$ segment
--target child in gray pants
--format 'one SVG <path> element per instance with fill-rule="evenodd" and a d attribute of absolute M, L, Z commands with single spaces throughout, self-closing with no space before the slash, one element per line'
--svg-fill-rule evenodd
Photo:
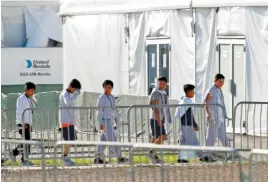
<path fill-rule="evenodd" d="M 105 80 L 103 84 L 104 92 L 105 93 L 101 94 L 98 100 L 98 112 L 97 116 L 100 126 L 100 141 L 105 141 L 116 142 L 117 140 L 116 134 L 114 128 L 114 120 L 116 125 L 118 121 L 118 114 L 116 110 L 115 99 L 113 95 L 111 95 L 111 94 L 113 87 L 113 82 L 109 80 Z M 97 148 L 97 155 L 94 161 L 95 164 L 102 164 L 104 163 L 103 154 L 105 149 L 105 145 L 98 145 Z M 113 152 L 118 159 L 119 163 L 127 161 L 127 158 L 122 157 L 120 148 L 115 146 L 114 148 L 113 146 Z"/>

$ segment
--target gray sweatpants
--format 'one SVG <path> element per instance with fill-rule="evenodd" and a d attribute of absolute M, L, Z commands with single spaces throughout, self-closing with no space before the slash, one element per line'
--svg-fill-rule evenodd
<path fill-rule="evenodd" d="M 196 134 L 196 131 L 195 131 L 193 126 L 181 126 L 180 137 L 179 142 L 180 140 L 180 145 L 187 145 L 198 146 L 200 145 Z M 202 157 L 202 154 L 198 152 L 196 152 L 196 154 L 198 157 Z"/>
<path fill-rule="evenodd" d="M 226 129 L 224 123 L 222 123 L 219 125 L 217 125 L 217 122 L 211 122 L 209 125 L 207 132 L 206 142 L 206 146 L 214 146 L 217 138 L 221 142 L 222 146 L 226 147 L 230 147 L 230 142 L 229 144 L 227 136 L 226 132 Z M 219 143 L 216 145 L 219 146 Z"/>
<path fill-rule="evenodd" d="M 113 123 L 111 119 L 105 119 L 104 123 L 104 132 L 103 130 L 100 134 L 100 141 L 111 141 L 116 142 L 117 140 L 116 134 L 114 128 Z M 104 151 L 106 147 L 107 146 L 102 145 L 98 145 L 97 148 L 97 157 L 98 157 L 102 158 L 104 155 Z M 121 157 L 121 152 L 119 147 L 113 147 L 113 152 L 116 157 Z"/>

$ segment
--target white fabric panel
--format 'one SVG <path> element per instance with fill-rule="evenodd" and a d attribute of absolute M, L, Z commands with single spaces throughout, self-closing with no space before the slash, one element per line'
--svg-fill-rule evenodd
<path fill-rule="evenodd" d="M 65 1 L 61 1 L 60 14 L 63 15 L 77 15 L 88 14 L 86 15 L 93 14 L 101 14 L 128 13 L 141 12 L 161 10 L 168 10 L 177 9 L 190 8 L 190 5 L 191 1 L 189 0 L 180 1 L 174 0 L 145 0 L 147 1 L 141 0 L 63 0 Z"/>
<path fill-rule="evenodd" d="M 26 37 L 25 24 L 23 12 L 23 8 L 21 7 L 1 7 L 1 12 L 2 10 L 1 17 L 2 15 L 3 34 L 4 32 L 3 42 L 6 48 L 7 47 L 24 47 L 24 46 L 26 43 Z"/>
<path fill-rule="evenodd" d="M 60 19 L 56 12 L 46 8 L 25 8 L 24 10 L 24 14 L 26 23 L 27 43 L 26 47 L 47 47 L 49 39 L 56 40 L 54 41 L 62 42 L 62 32 Z"/>
<path fill-rule="evenodd" d="M 190 83 L 194 83 L 194 38 L 191 37 L 191 23 L 192 19 L 190 10 L 171 10 L 169 11 L 159 11 L 140 13 L 134 13 L 129 16 L 130 42 L 129 40 L 130 74 L 130 94 L 141 95 L 147 95 L 147 87 L 146 81 L 147 77 L 145 47 L 146 37 L 160 37 L 158 36 L 172 37 L 171 42 L 171 67 L 170 74 L 172 74 L 171 79 L 171 97 L 178 100 L 183 94 L 183 84 Z"/>
<path fill-rule="evenodd" d="M 4 42 L 3 44 L 4 38 L 4 32 L 3 23 L 2 19 L 3 19 L 1 16 L 1 47 L 4 47 Z"/>
<path fill-rule="evenodd" d="M 183 84 L 195 84 L 195 44 L 195 40 L 192 36 L 191 21 L 192 23 L 192 14 L 190 10 L 181 10 L 177 11 L 173 11 L 171 19 L 171 29 L 170 27 L 171 33 L 171 72 L 171 98 L 180 100 L 185 94 L 183 90 Z"/>
<path fill-rule="evenodd" d="M 213 77 L 218 71 L 217 66 L 218 62 L 216 54 L 216 22 L 217 16 L 215 12 L 214 8 L 198 8 L 196 11 L 196 24 L 195 28 L 196 36 L 196 73 L 195 78 L 196 90 L 195 88 L 196 94 L 196 101 L 202 103 L 204 99 L 204 95 L 213 82 Z"/>
<path fill-rule="evenodd" d="M 130 94 L 143 95 L 147 95 L 146 92 L 146 73 L 145 52 L 145 17 L 144 13 L 135 13 L 129 15 L 129 29 L 130 33 L 129 44 L 129 92 Z"/>
<path fill-rule="evenodd" d="M 124 84 L 124 79 L 123 75 L 125 70 L 122 66 L 122 62 L 127 60 L 126 48 L 127 46 L 124 41 L 125 36 L 124 33 L 124 23 L 125 17 L 122 15 L 94 15 L 92 16 L 79 16 L 67 18 L 63 28 L 64 30 L 64 45 L 63 49 L 64 71 L 64 87 L 67 87 L 71 79 L 76 78 L 80 80 L 82 84 L 82 89 L 85 91 L 101 93 L 103 91 L 102 84 L 105 79 L 110 79 L 114 81 L 114 93 L 124 93 L 124 89 L 129 86 Z"/>
<path fill-rule="evenodd" d="M 239 35 L 237 36 L 244 35 L 245 33 L 245 8 L 243 7 L 227 7 L 225 8 L 220 8 L 218 13 L 218 17 L 217 34 L 222 36 L 226 35 L 227 36 L 232 36 Z"/>
<path fill-rule="evenodd" d="M 192 2 L 192 6 L 194 7 L 201 8 L 218 7 L 237 7 L 260 6 L 268 6 L 268 1 L 266 0 L 193 0 Z"/>
<path fill-rule="evenodd" d="M 267 93 L 268 87 L 267 81 L 268 65 L 267 57 L 268 43 L 268 8 L 254 7 L 256 8 L 247 8 L 246 13 L 246 18 L 247 22 L 245 26 L 246 26 L 246 32 L 247 48 L 246 52 L 247 56 L 247 72 L 246 72 L 248 82 L 247 87 L 248 91 L 247 92 L 247 97 L 249 101 L 268 101 L 268 91 Z"/>

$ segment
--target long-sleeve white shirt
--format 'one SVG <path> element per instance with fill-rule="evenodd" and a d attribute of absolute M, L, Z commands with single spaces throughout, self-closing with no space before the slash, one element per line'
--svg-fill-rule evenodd
<path fill-rule="evenodd" d="M 17 124 L 21 124 L 25 123 L 31 125 L 32 123 L 32 119 L 33 113 L 34 103 L 33 99 L 29 97 L 24 94 L 23 94 L 17 99 L 16 108 L 16 122 Z M 24 113 L 24 109 L 25 111 Z"/>
<path fill-rule="evenodd" d="M 59 113 L 60 111 L 59 118 L 59 122 L 62 124 L 74 124 L 75 122 L 75 111 L 73 107 L 74 107 L 74 103 L 76 99 L 79 95 L 80 94 L 80 90 L 76 90 L 73 94 L 70 93 L 66 90 L 60 94 L 59 101 L 59 109 L 60 107 Z"/>

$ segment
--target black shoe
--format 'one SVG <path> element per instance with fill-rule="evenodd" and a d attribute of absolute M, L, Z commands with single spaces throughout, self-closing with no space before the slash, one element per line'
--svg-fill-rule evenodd
<path fill-rule="evenodd" d="M 119 162 L 117 163 L 124 163 L 128 161 L 128 158 L 120 157 L 119 157 L 117 161 Z"/>
<path fill-rule="evenodd" d="M 201 158 L 200 157 L 200 161 L 205 162 L 216 162 L 216 160 L 212 157 L 206 157 L 208 156 Z"/>
<path fill-rule="evenodd" d="M 100 158 L 95 158 L 94 160 L 94 164 L 105 164 L 103 163 L 107 164 L 107 162 L 103 162 L 105 161 Z"/>
<path fill-rule="evenodd" d="M 184 159 L 178 159 L 178 163 L 189 163 L 189 161 Z"/>

